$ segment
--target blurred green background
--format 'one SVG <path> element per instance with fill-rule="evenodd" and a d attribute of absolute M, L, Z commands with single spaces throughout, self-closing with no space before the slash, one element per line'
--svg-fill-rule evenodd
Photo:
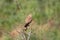
<path fill-rule="evenodd" d="M 32 14 L 33 15 L 34 25 L 32 25 L 33 29 L 32 30 L 32 34 L 30 38 L 30 40 L 60 40 L 60 0 L 0 0 L 0 30 L 7 31 L 5 32 L 11 31 L 12 28 L 14 28 L 16 23 L 19 23 L 23 25 L 26 17 L 28 14 Z M 41 26 L 39 26 L 43 24 L 43 25 L 44 28 L 44 24 L 47 24 L 48 25 L 47 29 L 49 26 L 47 22 L 50 18 L 51 20 L 53 18 L 54 23 L 53 24 L 55 25 L 51 26 L 50 27 L 46 32 L 43 28 L 41 29 L 43 30 L 37 29 L 41 27 L 43 27 Z M 9 40 L 7 36 L 7 39 L 4 40 Z M 45 27 L 45 29 L 46 29 L 46 28 Z"/>

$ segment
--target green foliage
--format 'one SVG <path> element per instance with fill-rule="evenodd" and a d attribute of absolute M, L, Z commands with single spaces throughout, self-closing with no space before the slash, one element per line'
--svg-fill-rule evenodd
<path fill-rule="evenodd" d="M 42 35 L 39 32 L 38 35 L 35 35 L 34 34 L 32 35 L 30 40 L 44 40 L 44 37 L 46 37 L 46 40 L 60 40 L 60 35 L 59 35 L 60 31 L 57 28 L 59 28 L 60 25 L 60 0 L 17 0 L 17 3 L 16 0 L 14 1 L 14 0 L 0 0 L 0 29 L 4 29 L 8 31 L 10 30 L 14 27 L 13 25 L 15 25 L 15 23 L 22 23 L 23 24 L 25 20 L 25 17 L 29 14 L 31 13 L 33 15 L 33 20 L 35 20 L 37 24 L 41 25 L 40 24 L 45 24 L 48 20 L 49 19 L 53 17 L 55 19 L 55 23 L 56 25 L 55 26 L 56 26 L 56 29 L 54 31 L 49 31 L 49 32 L 47 32 L 44 34 L 43 32 Z M 5 39 L 8 40 L 8 39 Z M 59 26 L 58 26 L 59 25 Z M 39 35 L 39 36 L 38 35 Z"/>
<path fill-rule="evenodd" d="M 5 0 L 5 2 L 9 3 L 13 2 L 13 0 Z"/>

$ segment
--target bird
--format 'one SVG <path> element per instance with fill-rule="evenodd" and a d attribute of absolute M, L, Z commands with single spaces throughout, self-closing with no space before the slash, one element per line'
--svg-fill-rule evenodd
<path fill-rule="evenodd" d="M 29 25 L 32 21 L 32 14 L 30 14 L 26 17 L 25 22 L 25 26 L 24 24 L 25 29 L 26 31 Z"/>
<path fill-rule="evenodd" d="M 23 25 L 22 29 L 21 27 L 14 29 L 10 32 L 10 35 L 12 38 L 18 36 L 23 30 L 24 29 L 26 31 L 29 25 L 32 21 L 32 14 L 30 14 L 26 17 L 25 21 L 25 25 Z"/>

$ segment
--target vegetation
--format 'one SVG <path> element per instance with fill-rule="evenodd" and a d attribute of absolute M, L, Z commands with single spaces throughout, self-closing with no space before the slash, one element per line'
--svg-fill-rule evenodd
<path fill-rule="evenodd" d="M 28 14 L 32 14 L 33 16 L 33 20 L 34 22 L 32 26 L 32 33 L 30 39 L 31 40 L 60 40 L 60 30 L 59 32 L 60 28 L 60 0 L 0 0 L 0 30 L 2 30 L 8 32 L 12 30 L 14 27 L 15 29 L 15 25 L 19 24 L 17 23 L 24 25 L 24 23 L 25 19 Z M 50 26 L 48 23 L 50 19 L 51 20 L 55 23 L 52 23 L 55 25 Z M 4 40 L 10 40 L 8 36 L 8 34 L 5 36 L 4 34 Z M 46 23 L 48 26 L 49 27 L 46 27 Z M 51 24 L 51 23 L 50 22 L 50 24 Z M 41 25 L 42 25 L 42 26 L 41 27 Z M 41 29 L 40 30 L 40 28 L 41 28 Z M 46 28 L 47 28 L 47 29 L 46 30 Z"/>

